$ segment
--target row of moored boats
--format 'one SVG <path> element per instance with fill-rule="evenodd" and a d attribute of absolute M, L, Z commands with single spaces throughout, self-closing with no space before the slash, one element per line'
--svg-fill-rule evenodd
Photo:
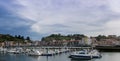
<path fill-rule="evenodd" d="M 4 53 L 15 54 L 25 54 L 31 56 L 51 56 L 63 53 L 69 52 L 71 50 L 65 49 L 54 49 L 56 50 L 48 49 L 30 49 L 16 48 L 7 49 L 5 48 L 0 48 L 0 52 Z"/>
<path fill-rule="evenodd" d="M 68 49 L 60 49 L 62 50 L 57 49 L 51 50 L 53 49 L 28 49 L 18 48 L 14 48 L 10 49 L 2 48 L 0 46 L 0 52 L 4 53 L 17 54 L 25 54 L 31 56 L 51 56 L 63 53 L 70 52 L 70 50 Z M 83 50 L 72 52 L 74 53 L 70 54 L 69 58 L 75 59 L 86 60 L 90 60 L 94 58 L 101 58 L 102 57 L 100 53 L 99 54 L 98 50 L 95 50 L 91 49 L 93 50 L 84 49 Z"/>

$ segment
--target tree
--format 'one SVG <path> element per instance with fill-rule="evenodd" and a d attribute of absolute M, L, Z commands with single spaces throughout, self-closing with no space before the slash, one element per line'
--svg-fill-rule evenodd
<path fill-rule="evenodd" d="M 18 38 L 21 39 L 21 35 L 18 35 Z"/>
<path fill-rule="evenodd" d="M 28 36 L 27 35 L 26 40 L 30 40 L 30 37 Z"/>
<path fill-rule="evenodd" d="M 44 41 L 45 39 L 46 38 L 42 37 L 41 41 Z"/>
<path fill-rule="evenodd" d="M 13 36 L 16 38 L 17 38 L 17 35 Z"/>
<path fill-rule="evenodd" d="M 20 36 L 22 37 L 20 38 L 24 40 L 24 36 Z"/>
<path fill-rule="evenodd" d="M 95 38 L 99 41 L 102 39 L 106 39 L 107 37 L 104 35 L 99 35 Z"/>

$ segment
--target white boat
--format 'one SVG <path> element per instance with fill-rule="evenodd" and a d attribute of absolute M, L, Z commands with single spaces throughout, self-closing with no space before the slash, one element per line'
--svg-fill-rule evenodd
<path fill-rule="evenodd" d="M 52 56 L 56 54 L 54 51 L 50 50 L 48 51 L 44 51 L 42 55 L 43 56 Z"/>
<path fill-rule="evenodd" d="M 18 48 L 11 48 L 13 49 L 9 49 L 8 48 L 7 53 L 17 54 L 20 54 L 21 52 L 22 51 Z"/>
<path fill-rule="evenodd" d="M 7 51 L 7 49 L 2 47 L 0 47 L 0 52 L 2 53 L 6 53 Z"/>
<path fill-rule="evenodd" d="M 56 49 L 54 52 L 56 53 L 54 54 L 60 54 L 60 51 Z"/>
<path fill-rule="evenodd" d="M 8 48 L 7 53 L 15 53 L 17 51 L 14 49 L 9 49 Z"/>
<path fill-rule="evenodd" d="M 86 50 L 80 50 L 82 51 L 75 52 L 68 57 L 74 59 L 87 60 L 91 60 L 92 58 L 91 54 L 88 54 L 90 53 Z"/>
<path fill-rule="evenodd" d="M 34 49 L 30 51 L 29 50 L 28 55 L 33 56 L 38 56 L 42 55 L 42 52 L 41 52 L 37 50 L 34 50 Z"/>
<path fill-rule="evenodd" d="M 90 54 L 92 55 L 92 58 L 101 58 L 102 57 L 100 53 L 96 50 L 91 50 Z"/>

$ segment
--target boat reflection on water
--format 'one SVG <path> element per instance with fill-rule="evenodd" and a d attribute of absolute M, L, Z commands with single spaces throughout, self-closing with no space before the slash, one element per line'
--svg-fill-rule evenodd
<path fill-rule="evenodd" d="M 71 61 L 92 61 L 90 60 L 81 60 L 75 59 L 71 59 Z"/>
<path fill-rule="evenodd" d="M 37 59 L 41 57 L 37 56 L 33 55 L 35 56 L 29 56 L 29 57 Z"/>
<path fill-rule="evenodd" d="M 40 61 L 49 61 L 51 58 L 51 56 L 28 56 L 31 58 L 34 60 L 34 59 Z"/>
<path fill-rule="evenodd" d="M 7 60 L 1 59 L 0 60 L 1 61 L 5 61 Z"/>

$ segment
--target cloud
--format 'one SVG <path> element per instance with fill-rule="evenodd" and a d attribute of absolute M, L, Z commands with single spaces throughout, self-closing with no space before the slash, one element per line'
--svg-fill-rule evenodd
<path fill-rule="evenodd" d="M 108 0 L 108 4 L 110 8 L 113 12 L 120 13 L 120 3 L 119 5 L 120 1 L 120 0 Z"/>
<path fill-rule="evenodd" d="M 106 32 L 108 34 L 113 34 L 120 35 L 120 19 L 115 19 L 113 20 L 112 20 L 106 23 L 106 25 L 105 25 L 107 29 Z"/>
<path fill-rule="evenodd" d="M 29 31 L 33 33 L 43 34 L 60 33 L 64 34 L 73 33 L 80 33 L 90 35 L 106 34 L 118 34 L 120 29 L 118 29 L 120 25 L 119 26 L 120 18 L 119 9 L 120 5 L 118 4 L 119 0 L 114 1 L 112 0 L 77 0 L 11 0 L 13 1 L 8 3 L 10 4 L 6 5 L 3 1 L 1 5 L 5 7 L 6 7 L 7 10 L 16 16 L 22 19 L 23 19 L 22 23 L 21 22 L 19 19 L 19 24 L 16 20 L 16 25 L 18 24 L 22 26 L 26 26 L 22 24 L 25 24 L 27 24 L 28 28 L 29 26 Z M 117 29 L 119 31 L 117 31 L 113 29 Z M 12 8 L 13 7 L 15 8 Z"/>
<path fill-rule="evenodd" d="M 15 12 L 21 17 L 26 18 L 31 20 L 29 21 L 34 21 L 34 23 L 32 23 L 30 27 L 31 27 L 31 31 L 36 32 L 41 34 L 56 33 L 83 33 L 88 34 L 90 32 L 96 32 L 101 31 L 100 34 L 102 31 L 102 30 L 104 31 L 107 24 L 109 21 L 113 21 L 110 19 L 112 19 L 117 16 L 119 17 L 119 15 L 118 14 L 114 14 L 111 9 L 111 2 L 107 0 L 101 0 L 97 1 L 93 0 L 89 1 L 90 0 L 64 0 L 60 1 L 56 0 L 44 0 L 46 1 L 40 0 L 35 1 L 31 0 L 17 0 L 16 2 L 24 8 L 16 9 L 19 11 Z M 58 27 L 54 25 L 62 25 Z M 104 25 L 105 23 L 106 25 Z M 53 25 L 55 26 L 52 26 Z"/>

